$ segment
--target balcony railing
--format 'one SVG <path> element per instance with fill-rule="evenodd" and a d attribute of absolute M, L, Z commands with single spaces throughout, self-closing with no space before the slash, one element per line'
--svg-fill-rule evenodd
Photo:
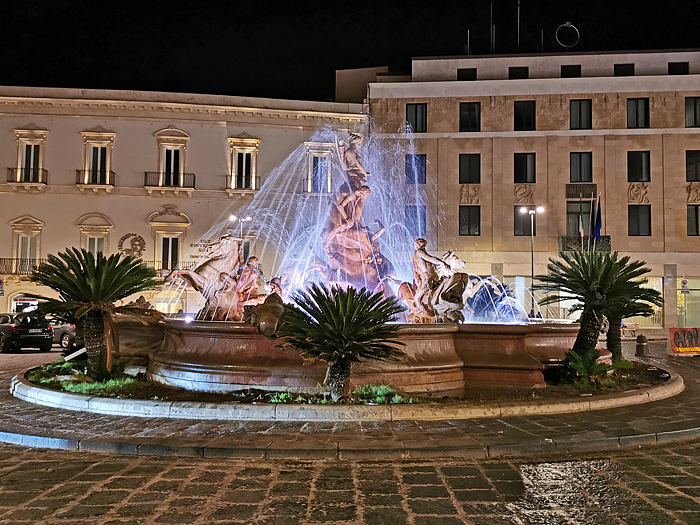
<path fill-rule="evenodd" d="M 40 265 L 46 261 L 42 259 L 32 259 L 10 258 L 0 258 L 0 275 L 29 275 Z"/>
<path fill-rule="evenodd" d="M 76 185 L 83 185 L 108 186 L 114 186 L 116 178 L 114 171 L 88 170 L 76 170 Z"/>
<path fill-rule="evenodd" d="M 164 270 L 191 270 L 196 266 L 196 262 L 190 261 L 174 261 L 161 260 L 157 261 L 144 261 L 147 266 L 157 271 Z"/>
<path fill-rule="evenodd" d="M 46 169 L 30 168 L 29 169 L 23 168 L 13 168 L 7 167 L 7 183 L 28 184 L 48 184 L 48 172 Z"/>
<path fill-rule="evenodd" d="M 611 236 L 603 236 L 599 239 L 595 239 L 586 235 L 582 241 L 581 237 L 576 235 L 571 236 L 559 236 L 559 251 L 585 251 L 590 250 L 598 252 L 609 253 L 611 252 Z"/>
<path fill-rule="evenodd" d="M 195 188 L 195 173 L 175 173 L 153 172 L 145 172 L 145 176 L 144 187 L 178 188 L 193 189 Z"/>

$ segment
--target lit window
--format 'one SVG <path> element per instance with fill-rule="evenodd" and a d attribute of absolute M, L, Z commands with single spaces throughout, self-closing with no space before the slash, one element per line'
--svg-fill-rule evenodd
<path fill-rule="evenodd" d="M 427 162 L 425 154 L 407 154 L 405 158 L 405 178 L 406 184 L 426 184 L 426 164 Z"/>
<path fill-rule="evenodd" d="M 17 140 L 17 158 L 15 166 L 8 169 L 8 178 L 7 182 L 12 184 L 23 185 L 29 189 L 29 186 L 36 187 L 40 187 L 48 183 L 48 173 L 44 168 L 44 161 L 46 142 L 48 131 L 33 124 L 29 124 L 27 127 L 14 130 Z"/>
<path fill-rule="evenodd" d="M 80 186 L 84 185 L 95 186 L 114 186 L 115 182 L 115 176 L 111 168 L 114 139 L 116 134 L 99 126 L 95 128 L 81 132 L 83 139 L 83 162 L 82 169 L 77 170 L 76 179 L 76 183 Z"/>
<path fill-rule="evenodd" d="M 334 152 L 335 144 L 331 143 L 323 143 L 307 142 L 305 144 L 307 149 L 308 167 L 306 178 L 305 190 L 307 193 L 320 194 L 329 193 L 333 191 L 331 180 L 331 157 Z"/>
<path fill-rule="evenodd" d="M 408 233 L 413 239 L 426 237 L 426 217 L 427 209 L 425 205 L 406 205 L 405 210 L 405 226 Z"/>
<path fill-rule="evenodd" d="M 261 140 L 245 132 L 228 138 L 231 156 L 231 171 L 226 189 L 233 190 L 254 190 L 258 189 L 260 185 L 257 176 L 257 163 L 259 147 Z"/>

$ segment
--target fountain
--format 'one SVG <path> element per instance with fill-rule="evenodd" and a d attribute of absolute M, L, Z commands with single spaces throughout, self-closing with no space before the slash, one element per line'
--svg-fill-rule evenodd
<path fill-rule="evenodd" d="M 243 260 L 243 223 L 237 237 L 226 217 L 208 232 L 206 251 L 193 270 L 174 270 L 167 278 L 170 297 L 178 297 L 188 287 L 200 293 L 201 301 L 195 319 L 169 319 L 161 326 L 162 340 L 155 349 L 152 333 L 146 350 L 138 342 L 142 336 L 125 333 L 122 354 L 149 354 L 148 375 L 154 381 L 191 390 L 222 392 L 251 387 L 295 391 L 311 391 L 323 382 L 326 368 L 322 363 L 306 364 L 298 354 L 278 349 L 271 337 L 285 301 L 290 301 L 294 291 L 314 281 L 334 286 L 365 288 L 398 297 L 408 307 L 400 334 L 407 357 L 396 363 L 360 363 L 353 368 L 352 384 L 385 382 L 411 392 L 445 394 L 458 392 L 466 382 L 509 384 L 534 387 L 544 386 L 542 371 L 547 362 L 561 360 L 575 339 L 577 328 L 569 324 L 527 323 L 527 315 L 508 289 L 495 279 L 466 273 L 466 263 L 451 251 L 438 258 L 427 251 L 426 230 L 436 232 L 440 222 L 423 224 L 418 213 L 408 215 L 430 199 L 423 184 L 404 183 L 404 164 L 411 149 L 410 133 L 390 147 L 374 138 L 323 128 L 275 169 L 250 204 L 237 214 L 251 217 L 247 238 L 259 256 Z M 277 278 L 265 280 L 258 263 L 270 264 Z"/>

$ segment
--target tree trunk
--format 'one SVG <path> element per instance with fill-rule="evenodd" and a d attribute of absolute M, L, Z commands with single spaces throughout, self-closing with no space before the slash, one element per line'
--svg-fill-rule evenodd
<path fill-rule="evenodd" d="M 331 397 L 334 402 L 336 402 L 343 397 L 350 397 L 350 377 L 352 362 L 348 360 L 342 360 L 333 364 L 328 367 L 328 377 L 331 390 Z"/>
<path fill-rule="evenodd" d="M 609 322 L 610 325 L 607 334 L 607 340 L 606 347 L 612 354 L 612 361 L 617 362 L 623 360 L 621 341 L 621 327 L 622 319 L 610 317 Z"/>
<path fill-rule="evenodd" d="M 583 355 L 587 350 L 595 348 L 599 337 L 601 324 L 600 322 L 591 310 L 584 310 L 579 321 L 581 325 L 573 348 L 578 354 Z"/>
<path fill-rule="evenodd" d="M 102 313 L 96 312 L 90 312 L 83 320 L 83 333 L 85 346 L 88 356 L 88 360 L 91 376 L 96 379 L 100 379 L 108 375 L 106 368 L 107 346 Z"/>

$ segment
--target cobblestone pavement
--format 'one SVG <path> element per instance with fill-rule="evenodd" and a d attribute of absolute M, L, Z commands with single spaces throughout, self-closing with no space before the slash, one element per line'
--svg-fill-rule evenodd
<path fill-rule="evenodd" d="M 290 461 L 140 457 L 39 450 L 0 445 L 0 524 L 90 525 L 113 524 L 220 524 L 235 523 L 279 525 L 315 523 L 384 525 L 531 524 L 535 525 L 582 524 L 587 525 L 700 523 L 700 445 L 685 445 L 673 449 L 657 448 L 604 456 L 530 461 L 497 460 L 481 461 Z"/>
<path fill-rule="evenodd" d="M 560 452 L 581 453 L 615 447 L 620 443 L 630 446 L 655 444 L 655 433 L 667 432 L 665 444 L 670 444 L 675 439 L 688 441 L 688 429 L 699 435 L 700 421 L 700 358 L 669 358 L 663 355 L 663 346 L 657 343 L 650 363 L 680 372 L 686 383 L 686 391 L 671 398 L 642 405 L 579 413 L 467 420 L 311 423 L 302 422 L 193 420 L 123 417 L 69 411 L 35 405 L 16 399 L 9 394 L 9 381 L 13 375 L 41 362 L 56 359 L 58 353 L 43 354 L 0 355 L 0 432 L 105 442 L 132 443 L 131 454 L 150 448 L 160 455 L 164 446 L 190 447 L 193 455 L 201 454 L 197 447 L 233 451 L 235 457 L 318 459 L 426 459 L 451 455 L 469 459 L 484 457 L 487 449 L 490 457 L 519 455 L 525 449 L 535 454 Z M 634 346 L 627 343 L 626 352 L 633 352 Z"/>

